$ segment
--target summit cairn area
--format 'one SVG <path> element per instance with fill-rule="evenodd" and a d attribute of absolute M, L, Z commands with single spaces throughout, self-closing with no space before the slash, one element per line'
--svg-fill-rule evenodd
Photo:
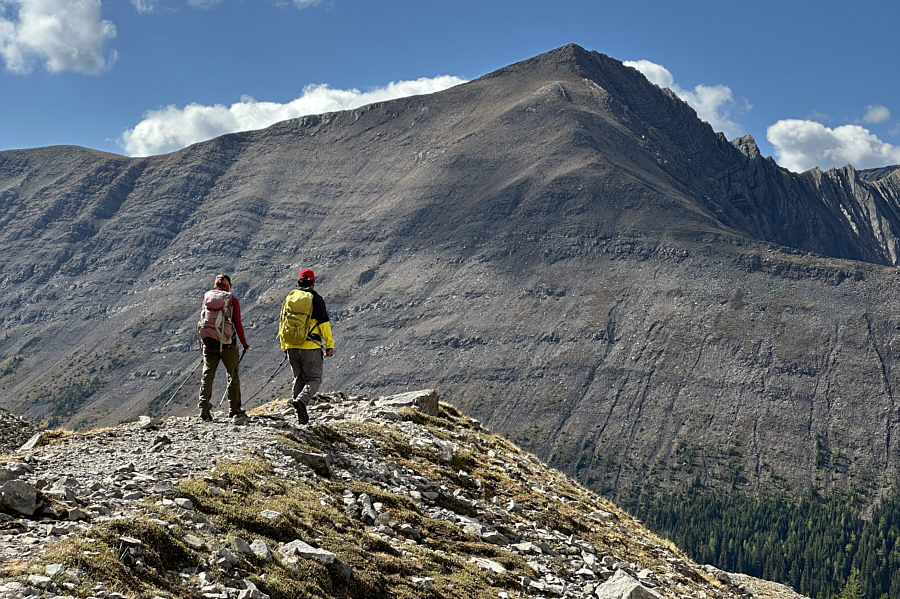
<path fill-rule="evenodd" d="M 246 424 L 236 425 L 218 412 L 211 423 L 193 417 L 149 418 L 87 433 L 48 432 L 36 446 L 1 458 L 0 535 L 0 598 L 39 597 L 202 597 L 212 599 L 312 597 L 446 597 L 501 598 L 524 597 L 619 598 L 694 597 L 719 598 L 793 596 L 790 592 L 755 594 L 751 578 L 738 585 L 729 574 L 694 564 L 668 542 L 655 537 L 629 515 L 442 402 L 433 389 L 374 399 L 320 393 L 310 408 L 310 426 L 300 427 L 286 399 L 251 410 Z M 13 495 L 28 495 L 30 500 L 14 501 Z"/>

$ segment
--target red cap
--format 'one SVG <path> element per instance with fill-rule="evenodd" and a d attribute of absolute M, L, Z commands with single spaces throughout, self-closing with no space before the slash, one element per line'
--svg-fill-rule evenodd
<path fill-rule="evenodd" d="M 301 270 L 298 276 L 298 280 L 303 281 L 314 281 L 315 277 L 314 273 L 312 269 L 307 268 L 302 270 Z"/>

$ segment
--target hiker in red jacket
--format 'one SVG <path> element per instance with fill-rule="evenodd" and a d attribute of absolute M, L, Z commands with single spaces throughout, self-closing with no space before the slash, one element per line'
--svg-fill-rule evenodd
<path fill-rule="evenodd" d="M 201 307 L 201 316 L 198 333 L 202 344 L 203 362 L 199 407 L 201 411 L 200 418 L 205 421 L 211 421 L 211 398 L 214 378 L 220 359 L 225 366 L 228 376 L 227 394 L 229 398 L 230 410 L 229 416 L 237 420 L 245 418 L 245 413 L 241 408 L 241 396 L 239 374 L 240 355 L 236 346 L 239 339 L 245 353 L 251 348 L 246 340 L 241 320 L 240 307 L 237 297 L 231 294 L 231 280 L 227 274 L 218 274 L 215 279 L 214 288 L 205 294 Z"/>

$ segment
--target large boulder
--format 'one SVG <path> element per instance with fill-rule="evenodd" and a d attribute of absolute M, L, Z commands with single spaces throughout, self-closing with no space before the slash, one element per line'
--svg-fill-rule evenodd
<path fill-rule="evenodd" d="M 4 483 L 0 488 L 0 510 L 24 515 L 30 517 L 35 513 L 38 503 L 37 491 L 35 487 L 20 480 L 12 480 Z"/>
<path fill-rule="evenodd" d="M 438 395 L 434 389 L 427 389 L 417 391 L 402 393 L 380 398 L 375 402 L 376 406 L 394 409 L 399 409 L 405 407 L 409 407 L 432 416 L 436 416 L 439 414 Z"/>

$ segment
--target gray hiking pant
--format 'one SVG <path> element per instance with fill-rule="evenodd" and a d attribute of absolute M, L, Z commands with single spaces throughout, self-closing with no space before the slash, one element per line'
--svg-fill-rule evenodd
<path fill-rule="evenodd" d="M 323 374 L 324 356 L 321 349 L 304 349 L 288 348 L 287 352 L 293 375 L 292 396 L 293 400 L 299 401 L 308 406 L 310 401 L 320 388 Z"/>
<path fill-rule="evenodd" d="M 215 374 L 220 360 L 224 365 L 229 378 L 227 389 L 231 414 L 241 411 L 241 396 L 239 374 L 239 366 L 240 356 L 237 343 L 222 346 L 218 341 L 211 338 L 203 338 L 203 363 L 199 408 L 208 410 L 212 408 L 211 399 Z"/>

